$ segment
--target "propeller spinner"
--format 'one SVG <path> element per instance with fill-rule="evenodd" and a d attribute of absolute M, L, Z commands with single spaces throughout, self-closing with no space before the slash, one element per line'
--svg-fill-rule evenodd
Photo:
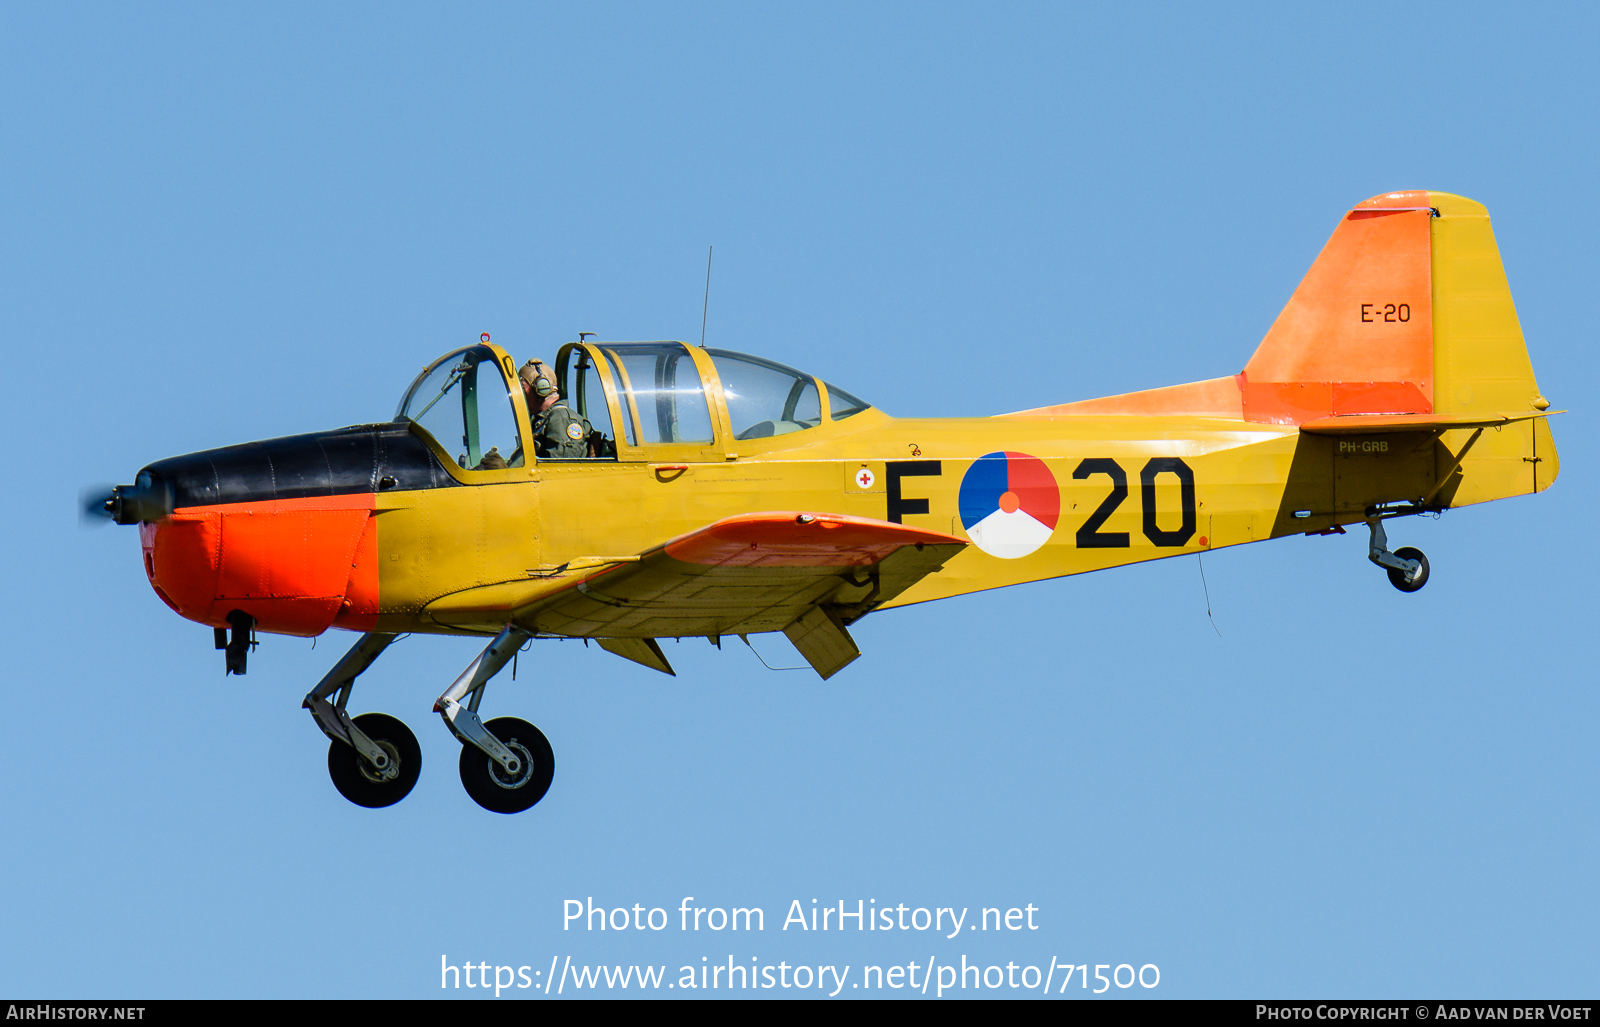
<path fill-rule="evenodd" d="M 103 485 L 86 487 L 80 494 L 79 509 L 80 522 L 86 526 L 96 526 L 109 521 L 124 525 L 158 521 L 171 513 L 175 504 L 171 485 L 147 470 L 140 472 L 134 485 L 107 486 Z"/>

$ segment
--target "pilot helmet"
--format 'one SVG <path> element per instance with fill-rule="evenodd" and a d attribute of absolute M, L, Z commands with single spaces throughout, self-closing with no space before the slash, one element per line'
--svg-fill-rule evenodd
<path fill-rule="evenodd" d="M 519 377 L 533 394 L 541 398 L 548 396 L 556 391 L 555 377 L 546 364 L 536 359 L 530 359 L 519 369 Z"/>

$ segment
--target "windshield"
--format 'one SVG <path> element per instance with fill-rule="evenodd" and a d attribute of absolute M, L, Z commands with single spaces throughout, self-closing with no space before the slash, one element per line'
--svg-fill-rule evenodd
<path fill-rule="evenodd" d="M 395 420 L 408 420 L 423 427 L 447 452 L 455 451 L 458 466 L 471 470 L 493 470 L 522 464 L 513 396 L 492 350 L 483 346 L 475 346 L 444 357 L 422 373 L 404 398 Z"/>

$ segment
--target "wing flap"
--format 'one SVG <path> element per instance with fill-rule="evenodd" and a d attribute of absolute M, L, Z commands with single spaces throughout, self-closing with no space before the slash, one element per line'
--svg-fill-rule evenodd
<path fill-rule="evenodd" d="M 826 680 L 861 655 L 860 651 L 849 634 L 837 610 L 830 607 L 813 606 L 796 621 L 785 629 L 786 636 L 822 679 Z"/>

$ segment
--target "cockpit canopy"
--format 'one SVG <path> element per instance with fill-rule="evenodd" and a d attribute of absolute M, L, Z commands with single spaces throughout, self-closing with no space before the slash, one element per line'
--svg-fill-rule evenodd
<path fill-rule="evenodd" d="M 822 395 L 825 390 L 831 401 L 830 420 L 838 421 L 869 408 L 866 403 L 805 373 L 766 359 L 721 349 L 704 349 L 715 371 L 703 381 L 689 347 L 677 342 L 574 345 L 564 350 L 558 373 L 564 389 L 570 389 L 575 409 L 595 424 L 611 422 L 604 399 L 606 385 L 597 366 L 603 360 L 612 381 L 625 445 L 712 442 L 714 435 L 706 385 L 718 385 L 733 440 L 761 439 L 817 427 L 823 423 Z"/>
<path fill-rule="evenodd" d="M 865 402 L 812 376 L 773 361 L 727 350 L 691 348 L 680 342 L 570 343 L 560 351 L 555 368 L 562 399 L 602 437 L 582 459 L 714 458 L 733 441 L 765 439 L 815 428 L 870 409 Z M 402 398 L 395 420 L 409 420 L 427 431 L 464 471 L 495 470 L 523 466 L 528 449 L 518 434 L 523 399 L 512 359 L 497 347 L 485 344 L 452 352 L 427 367 Z"/>
<path fill-rule="evenodd" d="M 508 366 L 504 374 L 494 350 L 481 344 L 446 355 L 424 370 L 402 399 L 395 420 L 411 420 L 425 429 L 448 452 L 454 450 L 457 464 L 466 470 L 489 470 L 523 465 L 523 452 L 519 439 L 516 407 L 519 397 L 509 389 L 508 378 L 515 380 L 514 370 Z"/>
<path fill-rule="evenodd" d="M 710 445 L 716 440 L 701 374 L 688 348 L 680 342 L 621 344 L 599 347 L 608 363 L 620 400 L 623 436 L 627 445 L 651 445 L 669 443 Z"/>

